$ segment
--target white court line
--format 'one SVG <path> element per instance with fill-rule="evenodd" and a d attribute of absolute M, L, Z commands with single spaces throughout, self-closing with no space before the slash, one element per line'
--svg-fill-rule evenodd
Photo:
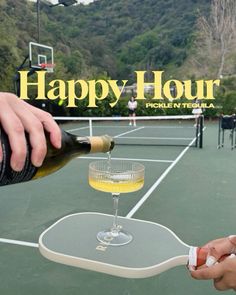
<path fill-rule="evenodd" d="M 114 136 L 114 138 L 117 138 L 127 134 L 131 133 L 135 131 L 137 131 L 144 128 L 145 127 L 138 127 L 140 128 L 136 128 L 132 130 L 122 133 L 118 135 Z"/>
<path fill-rule="evenodd" d="M 172 160 L 160 160 L 148 159 L 144 159 L 128 158 L 116 158 L 112 157 L 112 160 L 118 160 L 129 161 L 146 162 L 154 162 L 167 163 L 171 163 L 174 161 Z M 92 159 L 99 160 L 107 160 L 107 157 L 78 157 L 78 159 L 89 159 L 94 160 Z"/>
<path fill-rule="evenodd" d="M 89 127 L 90 126 L 87 126 L 83 127 L 71 129 L 66 130 L 67 132 L 71 132 L 84 129 L 88 129 Z"/>
<path fill-rule="evenodd" d="M 141 127 L 134 129 L 128 131 L 118 135 L 114 136 L 114 138 L 116 138 L 126 134 L 128 134 L 135 131 L 145 128 L 143 125 L 142 127 Z M 87 126 L 83 127 L 71 129 L 66 130 L 66 131 L 71 132 L 84 129 L 88 129 L 89 127 L 90 126 Z M 106 126 L 105 127 L 110 128 L 119 127 L 121 126 Z M 102 127 L 104 128 L 104 126 L 101 126 L 99 127 L 103 128 Z M 98 127 L 98 126 L 94 126 L 94 128 Z M 126 127 L 127 129 L 127 126 L 123 126 L 121 127 Z"/>
<path fill-rule="evenodd" d="M 180 160 L 188 150 L 195 141 L 196 139 L 195 137 L 189 144 L 179 155 L 174 161 L 162 174 L 151 187 L 146 193 L 139 201 L 130 211 L 126 216 L 127 218 L 131 218 L 136 212 L 143 204 L 149 197 L 152 193 L 160 184 L 167 175 Z"/>
<path fill-rule="evenodd" d="M 174 125 L 166 126 L 152 126 L 154 125 L 150 126 L 146 125 L 147 126 L 143 126 L 146 128 L 153 129 L 195 129 L 195 127 L 193 126 L 178 126 Z"/>
<path fill-rule="evenodd" d="M 174 138 L 168 137 L 138 137 L 132 136 L 130 137 L 122 136 L 122 138 L 129 139 L 149 139 L 153 140 L 157 139 L 164 140 L 191 140 L 194 138 L 190 138 L 172 137 Z"/>
<path fill-rule="evenodd" d="M 0 238 L 0 242 L 3 243 L 12 244 L 24 246 L 33 247 L 38 248 L 38 244 L 36 243 L 34 243 L 22 241 L 10 239 Z"/>
<path fill-rule="evenodd" d="M 127 128 L 125 129 L 130 128 L 132 127 L 128 125 L 118 125 L 120 126 L 114 125 L 102 125 L 104 126 L 100 125 L 93 125 L 93 128 L 112 128 L 110 129 L 117 128 Z"/>
<path fill-rule="evenodd" d="M 153 129 L 193 129 L 196 127 L 192 126 L 178 126 L 172 125 L 174 126 L 160 126 L 146 125 L 140 126 L 139 124 L 137 125 L 144 128 Z M 94 125 L 93 124 L 94 128 L 105 128 L 103 127 L 110 128 L 130 128 L 130 126 L 124 125 L 117 126 L 113 125 L 114 126 L 110 125 L 103 125 L 105 126 L 98 125 Z"/>

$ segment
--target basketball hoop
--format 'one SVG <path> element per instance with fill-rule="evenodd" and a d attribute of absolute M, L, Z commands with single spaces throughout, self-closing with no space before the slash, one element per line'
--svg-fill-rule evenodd
<path fill-rule="evenodd" d="M 54 60 L 53 47 L 33 42 L 29 42 L 29 67 L 33 69 L 38 69 L 45 70 L 50 73 L 54 72 L 55 63 L 54 65 Z"/>
<path fill-rule="evenodd" d="M 54 69 L 55 64 L 49 63 L 42 63 L 38 66 L 42 69 L 44 69 L 48 72 L 52 73 Z"/>

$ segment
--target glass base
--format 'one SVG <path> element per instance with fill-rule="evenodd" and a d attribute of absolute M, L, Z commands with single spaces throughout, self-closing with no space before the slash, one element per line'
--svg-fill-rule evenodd
<path fill-rule="evenodd" d="M 115 230 L 107 229 L 109 230 L 105 230 L 98 233 L 97 236 L 98 241 L 102 242 L 104 244 L 114 246 L 120 246 L 125 245 L 131 242 L 133 238 L 131 234 L 123 230 Z"/>

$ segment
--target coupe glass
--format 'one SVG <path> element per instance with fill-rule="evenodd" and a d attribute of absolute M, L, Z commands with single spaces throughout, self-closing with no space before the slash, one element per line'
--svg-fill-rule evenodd
<path fill-rule="evenodd" d="M 132 239 L 132 235 L 123 229 L 122 226 L 117 223 L 119 197 L 121 193 L 128 193 L 137 191 L 143 187 L 144 183 L 144 174 L 145 168 L 142 164 L 130 161 L 118 160 L 105 160 L 103 161 L 98 161 L 90 163 L 89 168 L 89 182 L 90 186 L 97 190 L 111 193 L 113 198 L 114 216 L 113 223 L 110 229 L 103 230 L 97 234 L 97 238 L 100 242 L 114 246 L 118 246 L 128 244 Z"/>

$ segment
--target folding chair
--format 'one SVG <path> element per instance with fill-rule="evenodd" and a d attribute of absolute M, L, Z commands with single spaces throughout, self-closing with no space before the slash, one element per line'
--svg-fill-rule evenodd
<path fill-rule="evenodd" d="M 234 115 L 222 115 L 221 117 L 220 115 L 219 121 L 218 140 L 218 149 L 225 146 L 224 145 L 225 131 L 225 130 L 229 130 L 230 132 L 230 137 L 229 137 L 231 141 L 231 149 L 234 149 L 236 146 L 235 130 L 236 124 L 236 116 Z M 234 139 L 235 137 L 235 141 Z"/>

